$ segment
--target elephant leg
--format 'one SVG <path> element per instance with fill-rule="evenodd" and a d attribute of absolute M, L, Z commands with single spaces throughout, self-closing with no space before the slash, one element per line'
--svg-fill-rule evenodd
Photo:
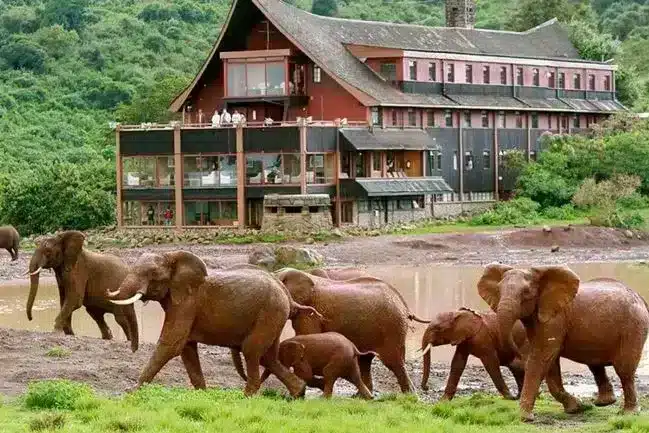
<path fill-rule="evenodd" d="M 533 410 L 540 386 L 547 373 L 551 363 L 558 355 L 560 347 L 555 347 L 548 349 L 532 349 L 526 364 L 524 383 L 521 393 L 519 405 L 520 409 L 520 419 L 526 422 L 530 422 L 534 420 Z"/>
<path fill-rule="evenodd" d="M 495 353 L 490 353 L 480 358 L 486 370 L 493 382 L 496 388 L 505 399 L 512 400 L 516 399 L 512 395 L 509 389 L 502 376 L 500 368 L 500 362 L 498 358 Z"/>
<path fill-rule="evenodd" d="M 371 368 L 372 362 L 374 358 L 374 355 L 366 355 L 358 357 L 358 363 L 362 380 L 365 385 L 370 392 L 374 391 L 373 390 L 373 382 L 371 372 Z"/>
<path fill-rule="evenodd" d="M 627 341 L 625 347 L 621 347 L 619 354 L 613 362 L 613 366 L 617 374 L 620 379 L 624 394 L 624 400 L 623 413 L 635 413 L 639 411 L 635 379 L 635 375 L 638 364 L 641 358 L 645 337 L 641 332 L 635 336 L 638 341 Z"/>
<path fill-rule="evenodd" d="M 583 411 L 584 407 L 579 400 L 565 390 L 562 380 L 560 366 L 560 359 L 558 356 L 552 363 L 547 374 L 546 381 L 548 389 L 554 398 L 564 406 L 564 411 L 569 414 L 579 413 Z"/>
<path fill-rule="evenodd" d="M 71 327 L 71 319 L 73 312 L 80 308 L 83 304 L 84 293 L 86 281 L 77 276 L 75 272 L 72 273 L 64 272 L 59 283 L 59 293 L 62 300 L 61 310 L 55 319 L 54 332 L 65 332 L 66 327 Z"/>
<path fill-rule="evenodd" d="M 306 381 L 308 387 L 317 388 L 323 391 L 325 386 L 324 379 L 321 377 L 312 377 Z"/>
<path fill-rule="evenodd" d="M 394 349 L 387 351 L 379 352 L 379 356 L 381 360 L 388 369 L 393 372 L 397 379 L 402 393 L 413 393 L 414 387 L 405 367 L 405 348 L 395 351 Z"/>
<path fill-rule="evenodd" d="M 206 383 L 202 371 L 197 349 L 197 342 L 193 341 L 188 341 L 185 345 L 181 353 L 181 357 L 186 369 L 192 385 L 197 389 L 206 389 Z"/>
<path fill-rule="evenodd" d="M 102 339 L 107 340 L 113 340 L 113 335 L 104 318 L 105 312 L 104 310 L 92 307 L 86 307 L 86 310 L 99 327 L 101 334 Z"/>
<path fill-rule="evenodd" d="M 598 388 L 598 395 L 594 403 L 597 406 L 606 406 L 616 403 L 616 397 L 612 385 L 606 373 L 605 366 L 599 365 L 589 365 L 588 367 L 593 375 Z"/>
<path fill-rule="evenodd" d="M 523 364 L 518 358 L 511 363 L 508 367 L 512 374 L 516 382 L 518 391 L 516 396 L 517 400 L 521 394 L 524 382 L 525 372 Z"/>
<path fill-rule="evenodd" d="M 340 365 L 342 360 L 334 356 L 330 361 L 323 369 L 324 388 L 323 393 L 324 398 L 331 398 L 333 391 L 333 387 L 337 379 L 341 376 L 342 370 Z"/>
<path fill-rule="evenodd" d="M 139 334 L 137 326 L 137 321 L 134 310 L 130 311 L 128 310 L 125 312 L 117 312 L 115 315 L 115 320 L 125 333 L 127 339 L 131 344 L 131 348 L 132 352 L 138 351 L 139 343 Z"/>
<path fill-rule="evenodd" d="M 358 390 L 358 393 L 362 398 L 370 400 L 373 399 L 373 396 L 369 389 L 366 386 L 362 379 L 361 373 L 358 365 L 355 361 L 347 378 L 347 380 L 356 386 Z"/>
<path fill-rule="evenodd" d="M 65 300 L 61 309 L 55 320 L 54 329 L 55 332 L 65 332 L 65 328 L 71 328 L 71 317 L 74 311 L 78 310 L 82 305 L 82 299 L 75 296 L 68 296 Z"/>
<path fill-rule="evenodd" d="M 277 337 L 270 347 L 267 349 L 262 358 L 263 365 L 285 385 L 292 397 L 303 397 L 306 390 L 306 383 L 296 375 L 292 373 L 284 366 L 279 362 L 278 357 L 279 337 Z M 258 361 L 252 373 L 255 373 L 258 382 L 259 375 L 258 371 L 259 367 Z M 247 364 L 249 384 L 252 375 L 250 369 L 252 364 Z M 246 388 L 248 390 L 248 384 Z"/>
<path fill-rule="evenodd" d="M 62 277 L 57 271 L 55 274 L 57 282 L 57 285 L 59 293 L 60 307 L 62 308 L 64 304 L 66 296 L 65 295 L 65 291 Z M 74 335 L 74 333 L 71 324 L 71 318 L 70 316 L 65 324 L 64 323 L 63 330 L 65 335 Z"/>

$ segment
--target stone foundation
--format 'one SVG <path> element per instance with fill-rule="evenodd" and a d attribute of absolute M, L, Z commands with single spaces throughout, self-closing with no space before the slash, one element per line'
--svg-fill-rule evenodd
<path fill-rule="evenodd" d="M 283 195 L 273 194 L 264 196 L 263 212 L 261 230 L 264 231 L 278 231 L 306 233 L 332 229 L 331 201 L 328 194 Z"/>
<path fill-rule="evenodd" d="M 495 205 L 495 201 L 478 201 L 474 202 L 434 202 L 432 208 L 432 214 L 433 218 L 450 218 L 459 216 L 465 213 L 470 213 L 487 210 Z"/>

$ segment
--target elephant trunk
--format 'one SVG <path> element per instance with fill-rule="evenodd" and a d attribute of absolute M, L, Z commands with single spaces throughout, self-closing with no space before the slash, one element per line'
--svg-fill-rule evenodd
<path fill-rule="evenodd" d="M 106 294 L 110 301 L 111 302 L 117 305 L 130 305 L 141 299 L 146 292 L 146 284 L 141 284 L 135 279 L 127 276 L 120 286 L 116 291 L 110 292 L 110 291 Z"/>
<path fill-rule="evenodd" d="M 430 374 L 431 364 L 431 353 L 432 345 L 434 341 L 434 337 L 430 329 L 427 329 L 424 334 L 422 338 L 422 342 L 421 349 L 424 353 L 423 354 L 423 372 L 421 384 L 421 389 L 426 391 L 429 389 L 428 382 Z"/>
<path fill-rule="evenodd" d="M 29 267 L 30 283 L 30 290 L 26 310 L 27 316 L 29 321 L 33 320 L 32 319 L 32 310 L 36 295 L 38 290 L 39 284 L 40 272 L 45 264 L 41 257 L 41 254 L 35 253 L 32 257 L 30 261 Z"/>
<path fill-rule="evenodd" d="M 515 353 L 519 353 L 513 341 L 512 333 L 514 325 L 520 317 L 519 308 L 516 302 L 505 299 L 498 304 L 497 312 L 499 335 L 499 341 L 502 348 L 508 348 Z"/>

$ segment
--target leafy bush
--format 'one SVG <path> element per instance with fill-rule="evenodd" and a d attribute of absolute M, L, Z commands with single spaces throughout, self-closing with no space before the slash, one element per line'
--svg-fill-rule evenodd
<path fill-rule="evenodd" d="M 542 217 L 549 219 L 562 220 L 566 221 L 576 219 L 578 216 L 577 212 L 572 205 L 568 204 L 560 207 L 551 207 L 544 209 L 541 213 Z"/>
<path fill-rule="evenodd" d="M 45 60 L 46 56 L 45 51 L 40 48 L 37 44 L 25 38 L 11 38 L 9 42 L 0 46 L 0 62 L 4 62 L 8 67 L 19 70 L 24 69 L 30 70 L 37 73 L 42 73 L 45 69 Z"/>
<path fill-rule="evenodd" d="M 644 221 L 642 216 L 636 213 L 627 215 L 622 214 L 618 209 L 618 201 L 624 198 L 628 198 L 637 195 L 636 191 L 641 184 L 641 180 L 638 176 L 620 175 L 616 175 L 611 179 L 598 182 L 591 178 L 584 181 L 572 199 L 576 206 L 590 209 L 592 213 L 590 218 L 593 225 L 627 228 L 643 225 Z"/>
<path fill-rule="evenodd" d="M 538 211 L 541 205 L 525 197 L 520 197 L 509 201 L 497 203 L 494 208 L 474 217 L 469 220 L 469 225 L 500 225 L 523 224 L 530 224 L 536 222 L 539 218 Z"/>
<path fill-rule="evenodd" d="M 33 419 L 30 421 L 29 426 L 30 431 L 38 432 L 43 431 L 50 431 L 60 429 L 65 426 L 65 415 L 61 413 L 47 413 L 43 415 Z"/>
<path fill-rule="evenodd" d="M 36 410 L 41 409 L 73 410 L 85 400 L 91 400 L 94 396 L 94 392 L 88 385 L 65 380 L 45 380 L 47 381 L 34 382 L 30 383 L 25 397 L 24 404 L 28 409 Z"/>
<path fill-rule="evenodd" d="M 628 210 L 637 210 L 649 208 L 649 197 L 643 196 L 636 192 L 628 196 L 619 198 L 617 201 L 617 207 L 621 209 Z"/>

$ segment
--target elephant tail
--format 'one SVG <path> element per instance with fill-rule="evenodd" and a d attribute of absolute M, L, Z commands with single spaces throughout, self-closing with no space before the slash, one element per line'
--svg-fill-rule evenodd
<path fill-rule="evenodd" d="M 231 349 L 231 352 L 232 360 L 234 364 L 236 370 L 240 377 L 245 381 L 247 381 L 247 376 L 245 371 L 243 365 L 240 353 L 241 352 L 237 349 Z"/>
<path fill-rule="evenodd" d="M 313 307 L 309 306 L 305 306 L 291 300 L 291 307 L 290 318 L 295 317 L 298 313 L 302 312 L 306 312 L 315 315 L 319 320 L 324 320 L 324 316 Z"/>
<path fill-rule="evenodd" d="M 354 344 L 354 353 L 356 357 L 361 356 L 367 356 L 371 355 L 377 357 L 378 357 L 378 355 L 377 353 L 373 351 L 369 351 L 363 352 L 359 351 L 357 347 Z"/>
<path fill-rule="evenodd" d="M 425 320 L 420 318 L 414 314 L 410 313 L 409 315 L 408 313 L 408 319 L 414 321 L 425 324 L 428 324 L 432 322 L 429 320 Z"/>

